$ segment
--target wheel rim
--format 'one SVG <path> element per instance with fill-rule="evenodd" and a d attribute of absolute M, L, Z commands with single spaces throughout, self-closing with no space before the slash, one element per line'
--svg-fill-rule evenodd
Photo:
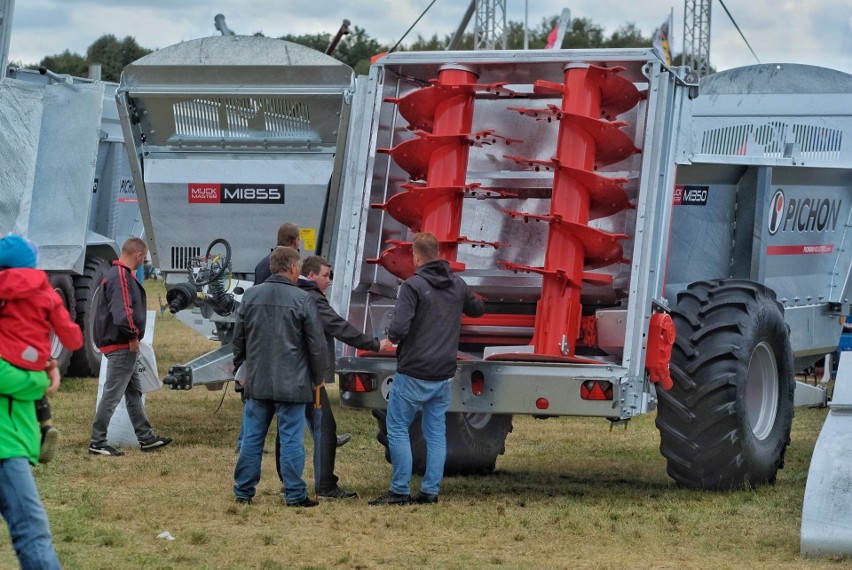
<path fill-rule="evenodd" d="M 778 401 L 778 384 L 779 376 L 774 352 L 766 342 L 761 342 L 755 348 L 752 354 L 747 373 L 745 389 L 745 399 L 748 419 L 755 437 L 759 440 L 767 439 L 774 426 L 777 413 Z"/>
<path fill-rule="evenodd" d="M 63 347 L 61 343 L 55 333 L 51 332 L 50 337 L 50 341 L 51 345 L 50 352 L 51 358 L 58 359 L 62 353 Z"/>
<path fill-rule="evenodd" d="M 466 421 L 473 429 L 480 430 L 485 428 L 489 423 L 491 419 L 491 413 L 465 413 L 464 417 Z"/>
<path fill-rule="evenodd" d="M 57 360 L 62 354 L 64 348 L 59 339 L 51 327 L 50 338 L 50 357 Z M 64 291 L 58 287 L 54 287 L 54 291 L 59 295 L 62 300 L 63 306 L 68 307 L 67 299 Z"/>

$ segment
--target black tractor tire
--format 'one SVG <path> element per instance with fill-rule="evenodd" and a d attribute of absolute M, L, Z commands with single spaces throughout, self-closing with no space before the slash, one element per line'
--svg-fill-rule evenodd
<path fill-rule="evenodd" d="M 48 278 L 50 284 L 62 300 L 64 306 L 68 311 L 72 320 L 75 318 L 75 304 L 73 284 L 72 279 L 70 275 L 56 274 L 49 274 Z M 51 344 L 51 358 L 56 359 L 57 363 L 57 368 L 63 377 L 68 370 L 70 361 L 72 357 L 72 352 L 64 347 L 52 331 L 50 336 Z"/>
<path fill-rule="evenodd" d="M 783 468 L 786 449 L 790 442 L 795 384 L 793 355 L 783 309 L 772 290 L 760 284 L 745 280 L 715 280 L 695 283 L 679 293 L 676 306 L 671 313 L 677 333 L 671 359 L 672 388 L 668 391 L 658 390 L 659 405 L 656 422 L 661 438 L 660 451 L 667 460 L 667 473 L 682 487 L 709 490 L 728 490 L 774 484 L 778 469 Z"/>
<path fill-rule="evenodd" d="M 444 476 L 465 475 L 484 475 L 495 472 L 497 456 L 505 453 L 505 440 L 513 428 L 511 415 L 489 414 L 471 414 L 450 412 L 446 414 L 447 452 L 444 470 Z M 414 473 L 421 475 L 425 472 L 427 445 L 422 432 L 421 421 L 422 414 L 418 411 L 409 429 Z M 378 424 L 377 440 L 385 447 L 385 459 L 390 462 L 386 423 L 387 410 L 372 410 Z"/>
<path fill-rule="evenodd" d="M 98 257 L 87 258 L 83 274 L 74 278 L 74 292 L 76 299 L 76 322 L 82 329 L 84 340 L 83 346 L 72 354 L 69 370 L 70 375 L 78 377 L 98 377 L 100 372 L 101 354 L 95 344 L 93 336 L 94 298 L 110 266 L 108 262 Z"/>

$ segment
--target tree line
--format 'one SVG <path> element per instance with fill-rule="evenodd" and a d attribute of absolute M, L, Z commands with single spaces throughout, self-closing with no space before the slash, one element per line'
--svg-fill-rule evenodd
<path fill-rule="evenodd" d="M 100 37 L 88 48 L 84 56 L 67 50 L 61 53 L 44 57 L 39 63 L 24 66 L 30 68 L 44 66 L 54 72 L 86 77 L 90 65 L 99 63 L 102 67 L 101 78 L 106 81 L 118 82 L 123 68 L 130 63 L 154 51 L 140 46 L 134 37 L 128 36 L 120 40 L 110 33 Z M 648 47 L 652 45 L 652 37 L 643 35 L 634 23 L 626 23 L 609 35 L 605 34 L 603 27 L 586 18 L 573 19 L 560 48 L 570 49 Z M 357 74 L 367 74 L 371 56 L 387 51 L 391 48 L 370 36 L 366 29 L 355 26 L 340 42 L 332 56 L 350 66 Z M 412 51 L 443 50 L 449 44 L 452 34 L 441 36 L 435 34 L 427 38 L 418 35 L 412 42 L 398 46 L 397 51 Z M 543 48 L 559 17 L 553 16 L 541 20 L 538 26 L 528 31 L 528 45 L 530 49 Z M 289 34 L 277 38 L 325 51 L 334 34 L 327 32 L 298 35 Z M 516 50 L 524 48 L 524 27 L 522 22 L 510 21 L 507 25 L 508 49 Z M 473 50 L 474 37 L 472 31 L 464 34 L 459 50 Z"/>

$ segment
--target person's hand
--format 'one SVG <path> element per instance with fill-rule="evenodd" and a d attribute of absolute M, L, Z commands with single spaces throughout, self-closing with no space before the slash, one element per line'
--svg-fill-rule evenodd
<path fill-rule="evenodd" d="M 50 381 L 50 384 L 45 393 L 46 396 L 52 396 L 57 393 L 60 386 L 60 374 L 58 368 L 54 365 L 46 370 L 48 377 Z"/>
<path fill-rule="evenodd" d="M 133 339 L 129 341 L 129 350 L 132 352 L 138 352 L 139 350 L 139 339 Z"/>
<path fill-rule="evenodd" d="M 380 341 L 380 345 L 379 352 L 384 352 L 389 351 L 393 348 L 393 344 L 389 339 L 385 338 Z"/>

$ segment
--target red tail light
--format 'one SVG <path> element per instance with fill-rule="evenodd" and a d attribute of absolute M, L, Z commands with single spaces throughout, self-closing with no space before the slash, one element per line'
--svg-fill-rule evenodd
<path fill-rule="evenodd" d="M 374 390 L 375 386 L 375 380 L 373 375 L 366 373 L 345 373 L 340 376 L 339 384 L 340 384 L 340 392 L 370 392 Z"/>
<path fill-rule="evenodd" d="M 613 400 L 613 387 L 611 382 L 607 381 L 586 380 L 581 386 L 581 398 L 585 400 Z"/>

